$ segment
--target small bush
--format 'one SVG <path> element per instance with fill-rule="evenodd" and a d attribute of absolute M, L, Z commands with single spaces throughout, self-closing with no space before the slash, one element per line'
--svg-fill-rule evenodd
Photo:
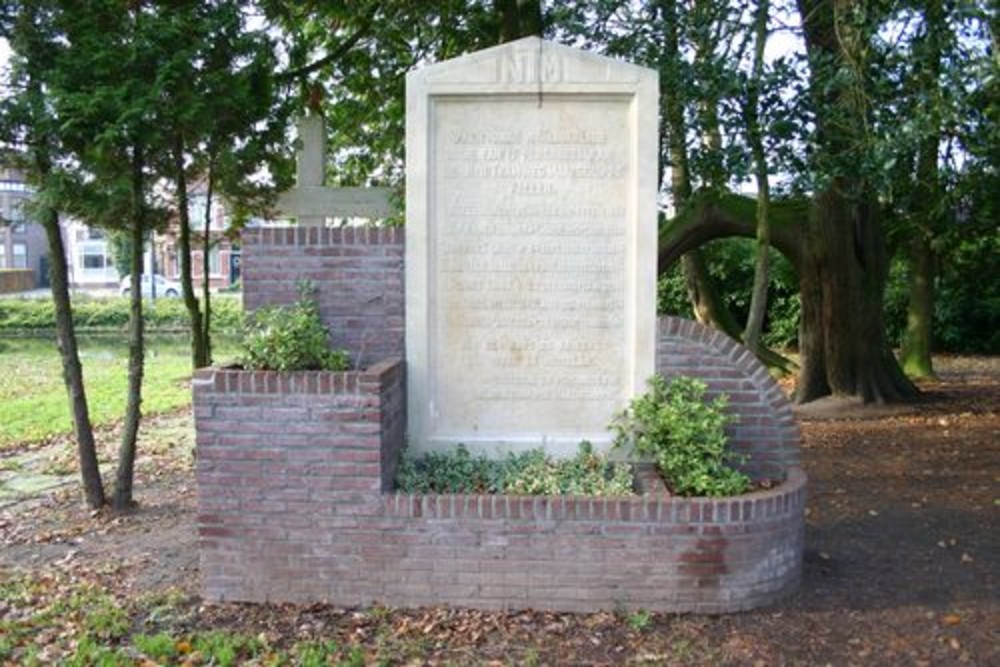
<path fill-rule="evenodd" d="M 706 386 L 702 381 L 680 376 L 668 383 L 661 377 L 655 376 L 648 381 L 649 392 L 632 400 L 628 408 L 614 418 L 610 427 L 615 433 L 615 446 L 633 446 L 636 453 L 653 460 L 667 484 L 675 494 L 689 496 L 718 496 L 735 495 L 745 492 L 750 486 L 749 477 L 728 466 L 726 462 L 739 458 L 727 451 L 724 428 L 730 419 L 724 412 L 727 397 L 721 396 L 710 402 L 705 401 Z"/>
<path fill-rule="evenodd" d="M 502 493 L 522 495 L 557 495 L 564 494 L 606 496 L 632 495 L 633 491 L 633 474 L 630 466 L 625 463 L 610 463 L 607 458 L 594 452 L 590 443 L 583 442 L 575 456 L 569 459 L 559 460 L 549 458 L 541 448 L 519 453 L 510 453 L 503 459 L 491 460 L 481 456 L 473 457 L 465 447 L 460 444 L 454 451 L 442 453 L 432 452 L 415 458 L 405 451 L 397 475 L 397 486 L 400 491 L 426 493 Z"/>
<path fill-rule="evenodd" d="M 300 299 L 291 306 L 263 307 L 248 317 L 242 343 L 244 365 L 249 369 L 286 371 L 293 370 L 345 370 L 350 366 L 346 351 L 329 349 L 329 332 L 321 320 L 312 287 L 304 283 L 300 288 Z"/>

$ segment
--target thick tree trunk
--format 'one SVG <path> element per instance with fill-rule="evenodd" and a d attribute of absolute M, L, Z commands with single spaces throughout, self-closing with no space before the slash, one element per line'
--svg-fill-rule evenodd
<path fill-rule="evenodd" d="M 179 234 L 178 246 L 181 272 L 180 279 L 184 301 L 189 314 L 190 324 L 193 368 L 207 367 L 210 363 L 207 346 L 203 333 L 203 318 L 193 285 L 192 275 L 191 230 L 186 174 L 184 164 L 184 142 L 179 132 L 175 137 L 173 163 L 178 204 Z"/>
<path fill-rule="evenodd" d="M 887 272 L 887 261 L 882 234 L 864 197 L 859 201 L 848 201 L 840 182 L 835 182 L 830 189 L 816 196 L 804 240 L 805 248 L 804 271 L 800 277 L 802 316 L 800 328 L 800 351 L 803 359 L 797 385 L 797 401 L 807 402 L 829 394 L 860 397 L 864 402 L 896 402 L 915 395 L 917 391 L 902 372 L 890 348 L 885 334 L 883 296 Z"/>
<path fill-rule="evenodd" d="M 136 146 L 132 158 L 132 204 L 130 233 L 132 246 L 130 261 L 130 298 L 128 388 L 127 405 L 119 452 L 113 503 L 116 510 L 129 510 L 133 505 L 133 484 L 137 439 L 141 416 L 142 385 L 144 358 L 144 332 L 142 290 L 144 219 L 144 161 L 142 149 Z"/>
<path fill-rule="evenodd" d="M 49 254 L 49 275 L 56 319 L 56 338 L 62 361 L 63 377 L 69 400 L 77 446 L 84 497 L 88 506 L 95 509 L 103 506 L 106 501 L 97 457 L 95 440 L 89 413 L 73 320 L 68 284 L 68 274 L 65 249 L 58 218 L 58 212 L 47 207 L 41 214 L 41 221 L 47 235 Z"/>

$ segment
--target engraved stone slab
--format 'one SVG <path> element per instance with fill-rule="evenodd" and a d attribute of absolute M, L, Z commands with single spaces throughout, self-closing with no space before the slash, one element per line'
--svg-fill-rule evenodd
<path fill-rule="evenodd" d="M 611 440 L 605 425 L 643 386 L 654 370 L 656 265 L 657 119 L 658 82 L 654 71 L 532 38 L 528 38 L 409 73 L 407 80 L 407 188 L 406 311 L 410 446 L 419 451 L 448 448 L 460 443 L 491 454 L 540 446 L 559 454 L 572 453 L 582 438 L 604 446 Z"/>

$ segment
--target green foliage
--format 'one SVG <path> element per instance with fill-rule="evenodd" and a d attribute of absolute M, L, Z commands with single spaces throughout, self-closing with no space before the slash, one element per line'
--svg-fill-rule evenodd
<path fill-rule="evenodd" d="M 129 300 L 125 298 L 89 298 L 78 296 L 73 299 L 74 324 L 78 330 L 108 330 L 123 331 L 127 329 L 129 314 Z M 55 330 L 55 313 L 52 299 L 0 299 L 0 332 L 33 331 Z M 148 300 L 144 305 L 143 314 L 147 332 L 187 330 L 190 326 L 187 312 L 182 299 L 161 298 L 153 302 Z M 212 324 L 214 333 L 238 332 L 243 325 L 243 315 L 240 300 L 236 298 L 219 298 L 214 300 Z"/>
<path fill-rule="evenodd" d="M 91 637 L 85 637 L 78 643 L 76 651 L 66 662 L 67 667 L 127 667 L 135 663 L 123 649 L 116 649 L 103 645 Z"/>
<path fill-rule="evenodd" d="M 330 663 L 330 658 L 338 654 L 339 648 L 337 643 L 332 641 L 322 642 L 305 641 L 297 644 L 293 647 L 292 653 L 294 657 L 294 663 L 300 667 L 327 667 Z"/>
<path fill-rule="evenodd" d="M 159 661 L 165 661 L 174 657 L 177 654 L 176 643 L 172 637 L 165 633 L 161 633 L 154 635 L 137 635 L 132 638 L 132 642 L 136 649 L 142 653 L 148 658 Z"/>
<path fill-rule="evenodd" d="M 219 631 L 214 631 L 195 637 L 192 643 L 194 650 L 200 653 L 209 663 L 221 667 L 230 667 L 238 663 L 239 658 L 254 656 L 261 649 L 261 644 L 257 639 L 238 635 L 234 635 Z"/>
<path fill-rule="evenodd" d="M 686 377 L 673 378 L 669 383 L 658 375 L 648 381 L 649 391 L 631 401 L 628 408 L 614 417 L 610 427 L 615 433 L 615 445 L 619 447 L 631 446 L 637 454 L 652 459 L 672 492 L 680 495 L 711 496 L 737 495 L 749 489 L 749 477 L 728 466 L 726 462 L 736 458 L 726 448 L 727 438 L 723 429 L 730 420 L 724 411 L 727 403 L 726 396 L 720 396 L 708 403 L 705 399 L 707 385 L 699 380 Z"/>
<path fill-rule="evenodd" d="M 633 630 L 639 632 L 646 630 L 651 625 L 653 618 L 651 613 L 645 610 L 639 610 L 629 614 L 625 619 L 628 626 Z"/>
<path fill-rule="evenodd" d="M 249 369 L 260 370 L 324 370 L 341 371 L 349 368 L 349 359 L 346 351 L 329 349 L 329 333 L 321 319 L 311 284 L 301 284 L 299 301 L 290 306 L 265 307 L 260 309 L 247 318 L 242 344 L 244 365 Z"/>
<path fill-rule="evenodd" d="M 428 493 L 493 493 L 523 495 L 559 495 L 563 494 L 605 496 L 632 495 L 634 485 L 631 467 L 625 463 L 610 463 L 606 457 L 596 453 L 590 443 L 582 442 L 576 455 L 572 458 L 559 460 L 548 457 L 542 448 L 519 453 L 510 453 L 503 459 L 491 460 L 481 456 L 473 457 L 464 446 L 460 445 L 452 452 L 432 452 L 416 458 L 404 451 L 397 476 L 397 488 L 403 492 Z"/>
<path fill-rule="evenodd" d="M 107 235 L 107 247 L 111 258 L 111 262 L 121 275 L 127 275 L 130 271 L 130 260 L 132 253 L 132 241 L 129 234 L 123 230 L 112 230 Z"/>
<path fill-rule="evenodd" d="M 723 239 L 702 247 L 702 252 L 708 263 L 710 276 L 716 281 L 727 307 L 739 323 L 745 321 L 749 312 L 754 274 L 756 243 L 747 239 Z M 767 315 L 765 320 L 763 341 L 770 347 L 781 349 L 795 348 L 797 344 L 800 312 L 797 277 L 793 268 L 786 258 L 772 249 L 770 260 L 771 264 Z M 658 284 L 658 313 L 694 318 L 680 265 L 676 264 L 660 276 Z"/>

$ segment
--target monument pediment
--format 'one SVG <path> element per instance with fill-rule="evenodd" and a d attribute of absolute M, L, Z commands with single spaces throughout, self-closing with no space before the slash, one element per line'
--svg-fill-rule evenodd
<path fill-rule="evenodd" d="M 543 86 L 587 86 L 597 84 L 604 85 L 620 83 L 634 85 L 645 77 L 655 77 L 655 71 L 612 58 L 576 49 L 535 37 L 527 37 L 522 39 L 439 63 L 411 72 L 407 79 L 421 78 L 426 84 L 448 84 L 499 86 L 510 87 L 511 93 L 521 87 L 528 87 L 535 93 L 540 82 Z"/>

